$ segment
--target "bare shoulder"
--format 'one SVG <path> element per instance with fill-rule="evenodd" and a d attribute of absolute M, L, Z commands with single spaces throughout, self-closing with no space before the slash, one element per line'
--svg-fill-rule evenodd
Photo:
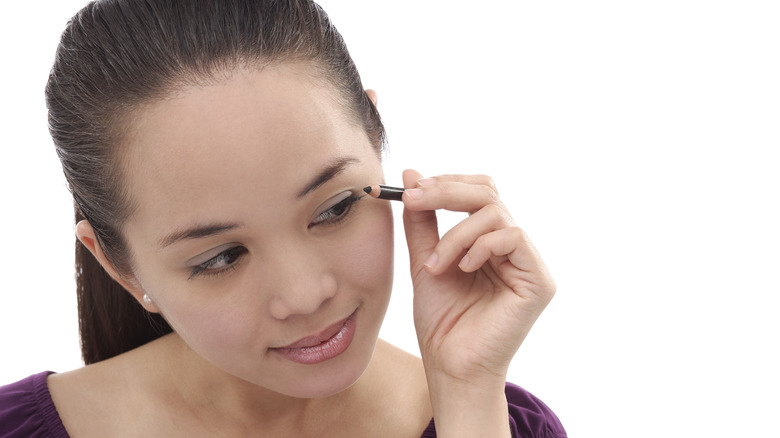
<path fill-rule="evenodd" d="M 66 429 L 70 436 L 77 437 L 98 436 L 97 431 L 105 432 L 111 430 L 113 425 L 118 424 L 118 417 L 123 410 L 119 405 L 123 399 L 117 380 L 110 378 L 115 367 L 108 364 L 100 363 L 65 373 L 50 375 L 47 381 L 53 402 Z"/>
<path fill-rule="evenodd" d="M 90 437 L 121 436 L 134 428 L 128 429 L 128 425 L 133 425 L 148 407 L 142 395 L 149 387 L 144 377 L 144 367 L 140 365 L 143 355 L 138 351 L 134 350 L 107 360 L 65 373 L 49 375 L 47 382 L 53 402 L 66 429 L 71 437 Z"/>

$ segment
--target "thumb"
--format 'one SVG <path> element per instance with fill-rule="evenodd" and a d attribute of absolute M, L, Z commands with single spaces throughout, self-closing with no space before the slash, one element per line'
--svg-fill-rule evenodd
<path fill-rule="evenodd" d="M 436 214 L 434 210 L 420 211 L 413 211 L 408 208 L 404 208 L 403 216 L 403 220 L 408 248 L 410 257 L 410 266 L 413 277 L 417 275 L 424 267 L 424 265 L 433 252 L 435 247 L 439 243 L 439 238 Z M 421 174 L 413 170 L 407 170 L 403 172 L 403 180 L 405 188 L 413 188 L 418 187 L 417 181 L 422 178 Z"/>

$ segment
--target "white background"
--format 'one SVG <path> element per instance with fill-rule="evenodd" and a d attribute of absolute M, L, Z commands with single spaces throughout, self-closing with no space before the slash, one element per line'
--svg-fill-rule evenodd
<path fill-rule="evenodd" d="M 779 401 L 780 207 L 780 7 L 773 1 L 547 1 L 543 2 L 371 1 L 330 0 L 321 2 L 347 40 L 367 87 L 376 89 L 391 143 L 385 164 L 388 183 L 400 183 L 400 170 L 411 166 L 430 176 L 440 173 L 486 173 L 495 177 L 505 201 L 542 252 L 558 284 L 558 293 L 516 356 L 509 379 L 533 391 L 557 412 L 572 437 L 743 436 L 780 436 Z M 43 90 L 60 32 L 84 0 L 5 3 L 0 38 L 2 99 L 0 173 L 2 192 L 0 271 L 0 382 L 7 383 L 46 369 L 64 371 L 80 366 L 72 263 L 73 233 L 71 204 L 47 130 Z M 411 298 L 399 215 L 397 222 L 396 290 L 382 336 L 411 352 L 418 351 L 411 320 Z"/>

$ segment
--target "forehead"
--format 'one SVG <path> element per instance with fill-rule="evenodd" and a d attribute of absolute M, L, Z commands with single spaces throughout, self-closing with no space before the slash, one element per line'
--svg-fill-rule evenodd
<path fill-rule="evenodd" d="M 185 88 L 171 98 L 141 107 L 134 116 L 123 159 L 123 178 L 134 207 L 130 222 L 154 221 L 172 223 L 186 221 L 192 214 L 208 221 L 208 215 L 227 210 L 263 195 L 268 203 L 277 199 L 293 199 L 305 181 L 335 158 L 349 156 L 367 161 L 376 156 L 364 131 L 338 102 L 336 92 L 326 82 L 314 78 L 303 66 L 285 65 L 261 70 L 238 70 L 225 79 L 206 86 Z"/>

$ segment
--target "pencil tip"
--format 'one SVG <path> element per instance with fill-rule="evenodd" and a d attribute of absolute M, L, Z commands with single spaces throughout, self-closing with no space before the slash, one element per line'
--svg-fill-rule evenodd
<path fill-rule="evenodd" d="M 370 194 L 372 191 L 373 190 L 371 186 L 368 186 L 366 187 L 362 190 L 368 194 Z"/>

